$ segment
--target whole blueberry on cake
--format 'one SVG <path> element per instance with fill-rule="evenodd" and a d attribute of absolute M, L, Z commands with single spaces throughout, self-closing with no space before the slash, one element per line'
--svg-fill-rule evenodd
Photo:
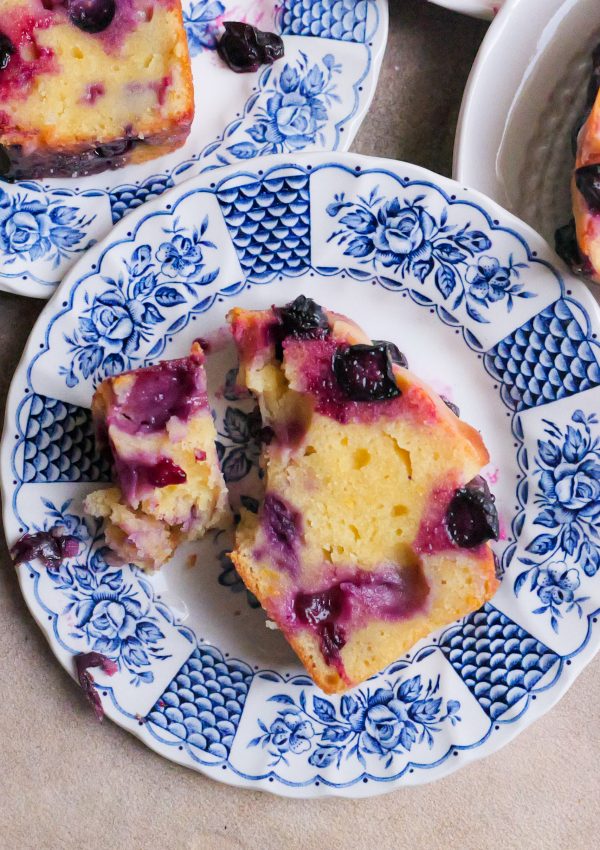
<path fill-rule="evenodd" d="M 493 497 L 479 472 L 490 458 L 479 433 L 457 416 L 455 410 L 407 369 L 406 359 L 394 344 L 370 340 L 355 323 L 301 296 L 289 305 L 264 311 L 231 310 L 229 319 L 240 360 L 239 382 L 257 396 L 268 436 L 263 455 L 267 491 L 258 513 L 245 512 L 238 527 L 232 559 L 248 588 L 257 596 L 271 620 L 279 626 L 317 684 L 326 692 L 339 692 L 356 685 L 399 657 L 424 635 L 480 607 L 497 590 L 493 553 L 487 541 L 498 536 L 498 517 Z"/>
<path fill-rule="evenodd" d="M 178 545 L 184 541 L 199 539 L 206 531 L 224 519 L 227 507 L 227 495 L 216 452 L 214 423 L 207 399 L 203 351 L 196 342 L 189 357 L 169 361 L 104 379 L 93 397 L 92 410 L 100 444 L 107 448 L 111 455 L 116 486 L 89 494 L 85 502 L 86 513 L 106 519 L 105 534 L 107 543 L 122 560 L 153 572 L 170 559 Z"/>
<path fill-rule="evenodd" d="M 179 0 L 2 0 L 0 7 L 0 176 L 11 179 L 85 175 L 157 157 L 182 146 L 189 133 L 194 113 L 194 101 L 190 61 Z"/>

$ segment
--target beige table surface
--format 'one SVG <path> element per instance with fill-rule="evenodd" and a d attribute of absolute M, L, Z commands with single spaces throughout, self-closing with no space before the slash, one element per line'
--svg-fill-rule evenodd
<path fill-rule="evenodd" d="M 112 723 L 97 724 L 74 683 L 61 671 L 25 607 L 3 543 L 0 547 L 0 850 L 129 850 L 197 848 L 204 850 L 328 850 L 364 848 L 371 850 L 517 848 L 600 848 L 600 658 L 591 663 L 559 705 L 502 751 L 435 784 L 362 801 L 343 800 L 295 801 L 221 785 L 162 759 Z M 410 160 L 449 175 L 455 124 L 466 78 L 486 25 L 448 12 L 420 0 L 391 0 L 391 28 L 385 63 L 375 101 L 353 148 L 360 152 Z M 41 303 L 0 293 L 0 396 L 4 400 L 9 382 Z"/>

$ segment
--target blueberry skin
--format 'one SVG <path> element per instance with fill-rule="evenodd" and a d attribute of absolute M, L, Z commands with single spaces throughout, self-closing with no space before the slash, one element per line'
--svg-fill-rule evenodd
<path fill-rule="evenodd" d="M 595 215 L 600 215 L 600 164 L 593 164 L 578 168 L 575 172 L 575 181 L 577 189 L 583 197 L 591 213 Z"/>
<path fill-rule="evenodd" d="M 481 476 L 477 476 L 463 487 L 456 490 L 451 500 L 446 513 L 446 527 L 452 539 L 460 548 L 475 548 L 491 539 L 497 540 L 499 535 L 499 520 L 494 496 L 492 495 L 486 482 Z"/>
<path fill-rule="evenodd" d="M 397 385 L 393 369 L 392 356 L 388 342 L 375 345 L 360 344 L 342 347 L 336 351 L 333 360 L 333 370 L 339 386 L 346 397 L 351 400 L 363 402 L 387 400 L 398 397 L 401 393 Z"/>
<path fill-rule="evenodd" d="M 0 31 L 0 71 L 6 69 L 10 62 L 11 58 L 15 51 L 15 48 L 10 38 L 4 33 Z"/>
<path fill-rule="evenodd" d="M 116 10 L 116 5 L 115 0 L 67 0 L 67 9 L 70 20 L 77 27 L 83 31 L 91 34 L 95 34 L 103 31 L 112 23 Z"/>
<path fill-rule="evenodd" d="M 301 294 L 292 302 L 281 308 L 276 308 L 275 312 L 281 322 L 283 338 L 290 336 L 298 338 L 321 338 L 329 334 L 330 330 L 328 319 L 322 307 L 313 300 Z"/>

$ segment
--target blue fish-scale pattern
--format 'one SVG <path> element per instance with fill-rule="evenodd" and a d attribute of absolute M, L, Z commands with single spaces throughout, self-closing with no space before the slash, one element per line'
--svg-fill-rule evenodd
<path fill-rule="evenodd" d="M 494 721 L 534 688 L 541 678 L 559 659 L 557 655 L 494 607 L 487 603 L 482 609 L 466 617 L 464 621 L 445 632 L 440 643 L 441 650 L 487 714 Z"/>
<path fill-rule="evenodd" d="M 369 0 L 322 0 L 318 2 L 311 0 L 284 0 L 280 16 L 280 25 L 282 34 L 325 38 L 337 40 L 364 43 L 366 39 L 366 28 L 369 5 Z"/>
<path fill-rule="evenodd" d="M 306 271 L 310 265 L 310 218 L 309 177 L 304 174 L 290 174 L 282 177 L 266 178 L 239 186 L 222 189 L 217 196 L 246 278 L 251 281 L 264 282 L 281 273 L 296 275 Z"/>
<path fill-rule="evenodd" d="M 501 392 L 504 402 L 516 412 L 545 404 L 583 391 L 600 384 L 600 368 L 596 354 L 583 329 L 575 318 L 567 302 L 559 299 L 503 340 L 486 354 L 485 363 L 488 372 L 503 385 Z"/>
<path fill-rule="evenodd" d="M 225 660 L 222 654 L 215 647 L 203 646 L 196 649 L 149 713 L 147 720 L 168 731 L 186 743 L 219 758 L 227 759 L 237 729 L 252 677 L 252 670 L 242 662 Z"/>
<path fill-rule="evenodd" d="M 97 453 L 91 411 L 56 399 L 34 394 L 31 398 L 28 417 L 24 435 L 24 453 L 22 479 L 27 483 L 50 482 L 93 482 L 110 480 L 110 465 L 108 459 Z"/>
<path fill-rule="evenodd" d="M 165 191 L 174 186 L 173 180 L 165 175 L 158 175 L 149 178 L 139 185 L 130 184 L 119 186 L 110 192 L 110 200 L 113 224 L 118 222 L 126 213 L 159 196 Z"/>

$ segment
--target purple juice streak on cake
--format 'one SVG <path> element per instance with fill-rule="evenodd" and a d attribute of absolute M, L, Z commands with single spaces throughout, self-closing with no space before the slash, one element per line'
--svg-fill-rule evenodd
<path fill-rule="evenodd" d="M 272 558 L 277 567 L 293 575 L 297 574 L 299 567 L 299 555 L 298 551 L 302 532 L 302 522 L 300 514 L 292 506 L 276 495 L 268 493 L 264 500 L 261 520 L 268 547 L 268 552 L 261 555 Z"/>
<path fill-rule="evenodd" d="M 75 656 L 75 664 L 78 680 L 88 700 L 91 704 L 97 717 L 98 721 L 102 722 L 104 713 L 99 695 L 95 686 L 94 678 L 88 671 L 90 667 L 95 668 L 101 668 L 104 673 L 109 676 L 114 675 L 118 670 L 118 664 L 106 656 L 98 652 L 93 651 L 86 653 L 81 653 Z"/>
<path fill-rule="evenodd" d="M 157 433 L 163 430 L 169 420 L 173 417 L 186 421 L 199 411 L 207 407 L 207 399 L 203 374 L 197 363 L 191 358 L 171 361 L 163 361 L 155 365 L 135 372 L 135 381 L 122 401 L 117 402 L 114 409 L 107 418 L 109 425 L 115 424 L 123 431 L 132 435 Z"/>
<path fill-rule="evenodd" d="M 86 91 L 81 102 L 91 105 L 95 104 L 99 98 L 105 95 L 105 87 L 103 83 L 95 83 L 87 86 Z"/>
<path fill-rule="evenodd" d="M 10 553 L 15 566 L 38 559 L 47 569 L 53 570 L 60 567 L 65 559 L 75 557 L 79 550 L 79 541 L 71 535 L 66 534 L 63 527 L 56 526 L 48 530 L 23 535 L 12 547 Z"/>
<path fill-rule="evenodd" d="M 379 400 L 356 401 L 349 398 L 340 385 L 334 370 L 334 357 L 340 347 L 345 347 L 343 343 L 330 338 L 307 340 L 296 340 L 289 337 L 284 343 L 285 361 L 292 365 L 298 376 L 292 383 L 292 388 L 311 393 L 315 399 L 315 410 L 343 424 L 350 422 L 370 423 L 384 417 L 395 418 L 410 410 L 413 414 L 410 397 L 405 394 Z M 426 420 L 432 415 L 429 409 L 422 418 Z"/>
<path fill-rule="evenodd" d="M 147 463 L 141 458 L 137 460 L 127 459 L 117 455 L 113 450 L 115 473 L 116 478 L 125 499 L 130 505 L 135 505 L 154 488 L 163 488 L 167 486 L 185 483 L 187 479 L 186 472 L 171 459 L 167 457 L 162 457 Z"/>
<path fill-rule="evenodd" d="M 307 627 L 316 633 L 325 661 L 334 667 L 344 676 L 340 651 L 346 643 L 352 630 L 365 625 L 372 620 L 395 622 L 409 618 L 423 608 L 429 595 L 429 588 L 421 564 L 417 563 L 399 568 L 388 566 L 372 571 L 354 569 L 348 572 L 347 576 L 326 588 L 315 592 L 301 591 L 294 596 L 291 613 L 288 617 L 288 627 Z"/>

